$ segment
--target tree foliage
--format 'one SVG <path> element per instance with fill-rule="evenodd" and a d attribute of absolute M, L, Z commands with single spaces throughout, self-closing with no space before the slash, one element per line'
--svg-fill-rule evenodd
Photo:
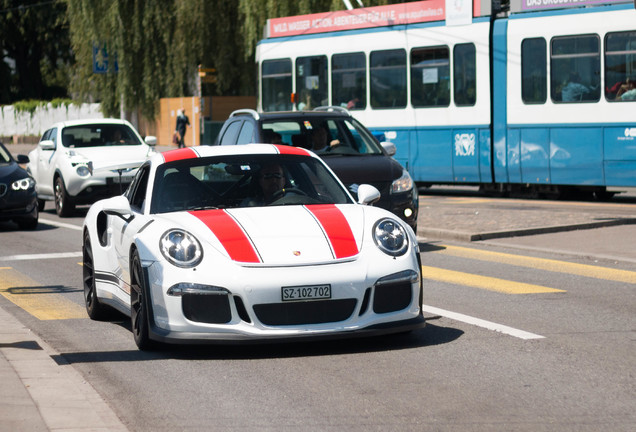
<path fill-rule="evenodd" d="M 56 1 L 20 0 L 0 0 L 0 103 L 6 104 L 23 99 L 48 99 L 67 96 L 68 72 L 73 58 L 70 48 L 65 5 Z"/>
<path fill-rule="evenodd" d="M 105 115 L 118 116 L 121 111 L 138 112 L 150 118 L 156 116 L 159 98 L 197 95 L 197 66 L 216 69 L 217 83 L 204 85 L 203 95 L 254 95 L 255 83 L 254 53 L 256 44 L 261 38 L 268 18 L 341 10 L 345 8 L 342 0 L 28 0 L 0 0 L 3 10 L 0 16 L 0 41 L 3 55 L 14 60 L 16 73 L 12 72 L 5 62 L 0 62 L 0 101 L 16 96 L 42 98 L 71 95 L 81 101 L 100 101 Z M 104 51 L 109 59 L 107 73 L 95 73 L 94 66 L 97 61 L 100 67 Z M 401 2 L 405 0 L 363 0 L 367 7 Z M 58 83 L 62 94 L 51 91 Z"/>
<path fill-rule="evenodd" d="M 245 68 L 252 69 L 240 55 L 242 39 L 239 34 L 239 20 L 237 3 L 220 0 L 94 0 L 89 2 L 82 0 L 67 0 L 72 46 L 78 58 L 72 89 L 86 99 L 94 94 L 101 101 L 104 113 L 115 115 L 120 110 L 122 101 L 126 110 L 140 109 L 142 113 L 150 117 L 156 113 L 158 100 L 163 97 L 175 97 L 195 94 L 197 90 L 196 81 L 198 66 L 216 67 L 219 83 L 206 91 L 218 94 L 242 94 L 252 91 L 253 85 L 245 86 L 242 80 L 250 75 L 244 72 Z M 95 44 L 106 47 L 109 59 L 109 74 L 93 74 L 93 48 Z M 117 72 L 114 68 L 114 57 L 117 61 Z"/>

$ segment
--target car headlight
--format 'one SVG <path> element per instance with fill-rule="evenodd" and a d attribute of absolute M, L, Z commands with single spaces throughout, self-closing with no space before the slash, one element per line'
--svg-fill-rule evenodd
<path fill-rule="evenodd" d="M 92 168 L 92 162 L 87 162 L 89 163 L 73 163 L 72 165 L 75 167 L 77 175 L 81 177 L 85 177 L 92 174 L 93 169 Z"/>
<path fill-rule="evenodd" d="M 403 170 L 401 177 L 393 181 L 391 189 L 391 193 L 398 193 L 410 191 L 413 187 L 413 181 L 411 177 L 407 171 Z"/>
<path fill-rule="evenodd" d="M 408 238 L 406 233 L 402 226 L 397 221 L 387 218 L 379 221 L 373 226 L 373 237 L 376 244 L 381 251 L 392 256 L 399 256 L 404 254 L 408 249 Z"/>
<path fill-rule="evenodd" d="M 28 190 L 34 187 L 35 185 L 35 181 L 31 178 L 29 177 L 14 181 L 11 185 L 12 190 L 17 191 L 24 190 Z"/>
<path fill-rule="evenodd" d="M 194 236 L 186 231 L 177 229 L 167 231 L 161 238 L 160 243 L 160 249 L 165 258 L 174 265 L 180 267 L 193 267 L 199 264 L 203 257 L 203 251 L 200 243 Z"/>

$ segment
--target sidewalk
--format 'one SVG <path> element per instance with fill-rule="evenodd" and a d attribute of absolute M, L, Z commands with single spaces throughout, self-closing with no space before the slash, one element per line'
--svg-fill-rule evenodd
<path fill-rule="evenodd" d="M 65 430 L 70 431 L 124 431 L 128 430 L 92 386 L 69 364 L 60 364 L 54 360 L 62 358 L 0 305 L 0 432 L 28 432 Z"/>

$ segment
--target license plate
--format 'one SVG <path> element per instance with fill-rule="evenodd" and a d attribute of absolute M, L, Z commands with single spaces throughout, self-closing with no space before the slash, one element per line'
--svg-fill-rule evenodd
<path fill-rule="evenodd" d="M 120 177 L 114 177 L 112 182 L 117 184 L 120 183 L 125 184 L 129 184 L 132 182 L 133 178 L 132 176 L 122 176 L 120 180 Z"/>
<path fill-rule="evenodd" d="M 282 287 L 281 291 L 282 301 L 293 301 L 310 300 L 327 299 L 331 298 L 331 286 L 327 284 L 325 285 L 299 286 L 289 287 Z"/>

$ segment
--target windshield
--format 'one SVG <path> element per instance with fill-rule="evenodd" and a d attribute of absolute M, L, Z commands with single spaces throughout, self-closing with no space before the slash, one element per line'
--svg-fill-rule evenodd
<path fill-rule="evenodd" d="M 263 120 L 263 138 L 268 142 L 285 144 L 309 149 L 321 155 L 337 154 L 342 155 L 379 155 L 383 154 L 382 148 L 369 131 L 353 118 L 338 118 L 332 119 L 304 117 L 295 120 L 288 119 L 273 121 Z"/>
<path fill-rule="evenodd" d="M 337 180 L 318 159 L 305 156 L 279 155 L 230 155 L 229 156 L 189 159 L 164 164 L 159 167 L 155 176 L 151 208 L 151 213 L 160 213 L 184 210 L 314 204 L 339 204 L 352 203 L 351 199 Z"/>
<path fill-rule="evenodd" d="M 74 148 L 83 147 L 115 146 L 126 145 L 141 145 L 141 141 L 130 127 L 124 124 L 93 124 L 87 125 L 70 126 L 63 129 L 62 136 L 62 143 L 64 147 L 70 147 Z"/>

